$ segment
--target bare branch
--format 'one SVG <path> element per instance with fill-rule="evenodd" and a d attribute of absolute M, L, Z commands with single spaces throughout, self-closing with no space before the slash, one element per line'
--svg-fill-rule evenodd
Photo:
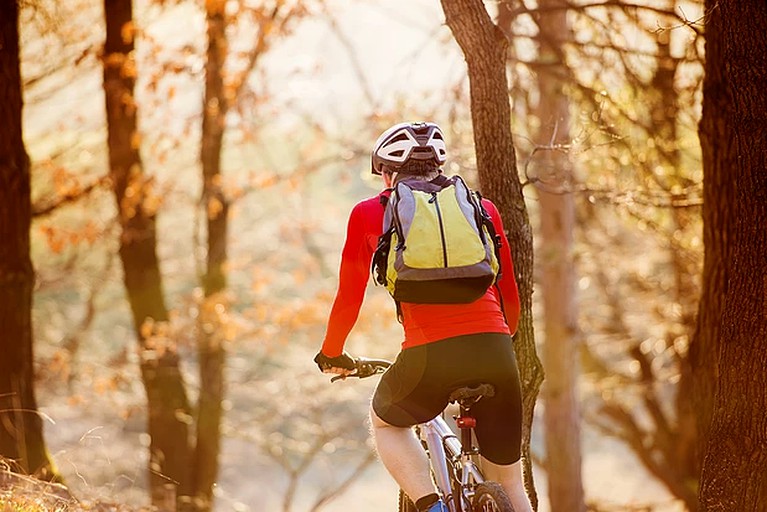
<path fill-rule="evenodd" d="M 521 2 L 513 2 L 509 0 L 500 0 L 498 3 L 506 4 L 514 6 L 510 9 L 511 16 L 517 16 L 525 14 L 529 15 L 564 10 L 575 12 L 583 12 L 591 9 L 600 8 L 616 8 L 624 10 L 636 10 L 652 12 L 678 21 L 679 25 L 672 27 L 665 27 L 664 30 L 685 27 L 689 28 L 697 34 L 702 34 L 702 17 L 693 20 L 689 19 L 681 8 L 678 9 L 680 13 L 670 10 L 656 7 L 651 5 L 630 3 L 619 0 L 608 0 L 600 2 L 584 3 L 576 3 L 563 1 L 560 6 L 551 6 L 530 8 L 526 6 Z"/>
<path fill-rule="evenodd" d="M 357 52 L 352 43 L 339 26 L 335 17 L 331 14 L 329 10 L 325 9 L 324 16 L 337 38 L 346 49 L 352 66 L 353 71 L 358 80 L 359 84 L 366 99 L 372 111 L 375 110 L 377 102 L 376 102 L 362 64 L 358 56 Z"/>
<path fill-rule="evenodd" d="M 319 496 L 310 510 L 312 512 L 318 511 L 326 504 L 342 494 L 359 478 L 360 478 L 365 469 L 377 459 L 373 451 L 368 451 L 362 459 L 347 477 L 341 482 L 335 488 L 328 492 Z"/>
<path fill-rule="evenodd" d="M 48 204 L 35 204 L 32 208 L 32 217 L 37 218 L 49 215 L 62 206 L 75 202 L 90 194 L 94 190 L 105 185 L 109 185 L 111 179 L 107 176 L 104 176 L 84 187 L 76 187 L 69 191 L 45 202 Z"/>

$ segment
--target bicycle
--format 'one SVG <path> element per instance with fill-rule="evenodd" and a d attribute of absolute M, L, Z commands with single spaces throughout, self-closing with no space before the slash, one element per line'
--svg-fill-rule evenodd
<path fill-rule="evenodd" d="M 428 456 L 433 480 L 440 495 L 450 512 L 515 512 L 511 503 L 500 483 L 485 480 L 477 460 L 480 451 L 474 446 L 473 431 L 476 426 L 476 419 L 471 414 L 471 406 L 484 397 L 493 397 L 495 390 L 491 384 L 480 383 L 476 386 L 458 388 L 449 396 L 449 402 L 459 404 L 459 414 L 454 417 L 456 425 L 460 432 L 460 439 L 453 431 L 444 418 L 445 412 L 431 420 L 413 427 L 420 440 L 422 445 Z M 331 377 L 331 382 L 352 377 L 359 378 L 367 378 L 384 372 L 393 363 L 382 359 L 355 358 L 355 370 L 349 375 Z M 418 512 L 414 504 L 400 489 L 398 505 L 399 512 Z"/>

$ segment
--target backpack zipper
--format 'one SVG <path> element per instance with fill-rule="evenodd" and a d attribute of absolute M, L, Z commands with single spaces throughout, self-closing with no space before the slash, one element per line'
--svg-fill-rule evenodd
<path fill-rule="evenodd" d="M 437 193 L 432 191 L 431 198 L 428 202 L 434 204 L 436 210 L 438 221 L 442 246 L 444 266 L 446 269 L 448 266 L 448 260 L 447 255 L 446 240 L 443 221 L 440 207 L 437 198 Z"/>

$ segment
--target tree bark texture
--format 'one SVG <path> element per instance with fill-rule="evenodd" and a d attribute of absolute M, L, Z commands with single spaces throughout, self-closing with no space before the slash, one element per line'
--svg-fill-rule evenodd
<path fill-rule="evenodd" d="M 532 231 L 516 167 L 516 160 L 511 130 L 511 114 L 506 73 L 506 57 L 508 42 L 504 34 L 492 21 L 481 0 L 441 0 L 447 23 L 464 54 L 468 69 L 473 130 L 480 186 L 483 193 L 497 205 L 503 219 L 511 246 L 520 295 L 521 313 L 519 328 L 515 338 L 515 349 L 519 363 L 523 392 L 524 417 L 522 450 L 526 489 L 533 505 L 537 510 L 537 496 L 534 486 L 530 453 L 530 435 L 535 402 L 543 379 L 543 369 L 535 349 L 532 313 L 533 267 Z"/>
<path fill-rule="evenodd" d="M 0 457 L 8 459 L 14 470 L 47 479 L 59 479 L 44 443 L 42 420 L 39 415 L 34 390 L 32 308 L 35 274 L 30 256 L 31 201 L 30 196 L 30 165 L 23 141 L 22 120 L 23 101 L 20 68 L 18 17 L 18 5 L 16 0 L 0 0 L 0 348 L 2 352 L 0 359 Z"/>
<path fill-rule="evenodd" d="M 207 254 L 206 269 L 203 279 L 204 297 L 199 317 L 198 334 L 198 350 L 201 384 L 198 408 L 197 437 L 194 467 L 194 489 L 196 508 L 200 510 L 211 510 L 213 498 L 213 488 L 219 471 L 220 427 L 223 412 L 225 347 L 221 322 L 226 305 L 224 294 L 227 285 L 226 276 L 228 217 L 229 203 L 222 188 L 221 157 L 226 115 L 229 104 L 224 85 L 224 65 L 227 53 L 225 0 L 206 1 L 207 38 L 208 42 L 202 126 L 201 157 L 203 180 L 202 204 L 207 218 Z"/>
<path fill-rule="evenodd" d="M 575 294 L 575 269 L 573 240 L 575 225 L 575 203 L 573 194 L 568 191 L 572 182 L 572 166 L 565 151 L 547 149 L 537 159 L 542 186 L 538 188 L 541 238 L 539 260 L 545 332 L 545 341 L 542 348 L 543 362 L 547 377 L 542 390 L 544 405 L 543 417 L 549 504 L 553 511 L 586 512 L 582 478 L 580 411 L 578 392 L 578 356 L 579 331 L 577 325 L 577 302 Z M 539 52 L 538 59 L 550 73 L 539 73 L 538 87 L 540 100 L 536 110 L 539 121 L 538 144 L 545 146 L 566 146 L 569 142 L 570 132 L 569 99 L 561 93 L 565 88 L 561 77 L 569 75 L 562 50 L 570 35 L 565 9 L 547 9 L 561 4 L 561 0 L 541 0 L 543 12 L 535 19 L 539 28 L 538 42 Z"/>
<path fill-rule="evenodd" d="M 704 250 L 703 283 L 695 331 L 689 350 L 690 363 L 693 373 L 692 399 L 696 412 L 698 436 L 698 453 L 705 454 L 719 379 L 718 364 L 720 337 L 720 326 L 727 284 L 730 278 L 731 245 L 727 238 L 732 231 L 735 218 L 735 180 L 731 179 L 730 172 L 737 168 L 737 155 L 732 141 L 736 127 L 723 121 L 730 107 L 727 79 L 723 76 L 725 64 L 722 43 L 713 41 L 713 36 L 707 36 L 705 72 L 703 114 L 699 128 L 704 166 L 703 194 L 704 198 L 702 210 Z M 710 30 L 717 30 L 713 24 Z"/>
<path fill-rule="evenodd" d="M 704 299 L 701 303 L 698 328 L 696 370 L 699 377 L 717 381 L 716 392 L 699 412 L 705 446 L 699 500 L 703 511 L 767 511 L 767 373 L 767 228 L 767 89 L 764 85 L 767 81 L 767 4 L 763 0 L 723 1 L 706 0 L 706 58 L 702 116 L 700 131 L 704 170 L 704 241 L 706 248 L 704 270 Z M 703 357 L 701 351 L 714 352 Z"/>
<path fill-rule="evenodd" d="M 137 129 L 137 107 L 134 97 L 136 71 L 134 57 L 134 31 L 131 0 L 105 0 L 106 38 L 103 58 L 110 172 L 122 230 L 119 251 L 124 273 L 124 282 L 141 351 L 141 373 L 148 399 L 148 432 L 151 437 L 150 452 L 150 483 L 154 504 L 166 503 L 167 485 L 177 485 L 176 491 L 181 495 L 188 494 L 190 475 L 189 417 L 190 409 L 179 365 L 179 356 L 172 341 L 167 336 L 168 311 L 165 306 L 160 268 L 157 255 L 156 210 L 157 198 L 151 194 L 151 181 L 144 174 L 139 152 L 140 138 Z"/>

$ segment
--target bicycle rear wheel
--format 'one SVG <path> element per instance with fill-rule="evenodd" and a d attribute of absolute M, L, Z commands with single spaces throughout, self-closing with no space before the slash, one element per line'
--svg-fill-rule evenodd
<path fill-rule="evenodd" d="M 402 490 L 399 490 L 398 512 L 418 512 L 416 506 Z"/>
<path fill-rule="evenodd" d="M 483 482 L 477 486 L 474 497 L 472 501 L 472 512 L 515 512 L 509 498 L 503 489 L 501 485 L 495 482 Z"/>

